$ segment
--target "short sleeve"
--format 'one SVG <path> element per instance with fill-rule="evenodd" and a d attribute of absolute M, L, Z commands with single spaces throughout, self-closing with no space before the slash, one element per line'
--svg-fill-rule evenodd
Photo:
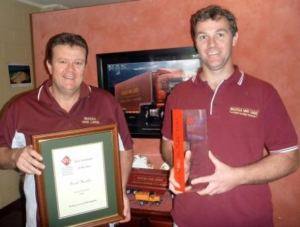
<path fill-rule="evenodd" d="M 15 131 L 14 124 L 15 126 L 14 120 L 14 116 L 15 112 L 13 109 L 13 104 L 6 108 L 1 116 L 0 123 L 0 146 L 3 147 L 11 147 L 11 145 L 16 129 Z"/>
<path fill-rule="evenodd" d="M 263 116 L 264 127 L 265 143 L 266 148 L 271 152 L 286 151 L 293 150 L 297 148 L 297 142 L 298 144 L 297 135 L 295 129 L 293 125 L 285 107 L 279 95 L 275 89 L 272 87 L 268 91 L 268 93 L 265 105 Z"/>
<path fill-rule="evenodd" d="M 127 150 L 132 149 L 133 145 L 132 139 L 130 134 L 129 131 L 125 117 L 123 112 L 119 104 L 117 103 L 116 113 L 118 128 L 122 143 L 123 143 L 123 149 Z"/>
<path fill-rule="evenodd" d="M 162 136 L 168 139 L 171 139 L 172 137 L 172 110 L 174 105 L 173 101 L 173 97 L 172 92 L 168 97 L 166 101 L 164 113 L 163 125 L 162 130 Z"/>

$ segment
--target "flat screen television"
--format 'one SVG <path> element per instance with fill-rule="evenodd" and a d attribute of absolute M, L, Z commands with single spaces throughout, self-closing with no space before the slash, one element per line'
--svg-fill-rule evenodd
<path fill-rule="evenodd" d="M 164 107 L 167 96 L 175 85 L 190 78 L 196 74 L 200 66 L 200 61 L 194 47 L 181 47 L 179 48 L 149 50 L 125 52 L 98 54 L 96 55 L 98 74 L 98 80 L 99 86 L 112 93 L 120 104 L 125 114 L 129 129 L 132 137 L 151 138 L 161 138 L 161 132 L 162 122 L 164 115 Z"/>

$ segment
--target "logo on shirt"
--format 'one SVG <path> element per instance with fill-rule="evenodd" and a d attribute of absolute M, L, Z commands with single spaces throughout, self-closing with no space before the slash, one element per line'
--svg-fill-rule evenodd
<path fill-rule="evenodd" d="M 84 117 L 82 121 L 82 124 L 100 124 L 100 121 L 98 120 L 96 119 L 98 118 L 92 117 Z"/>
<path fill-rule="evenodd" d="M 232 114 L 239 115 L 252 118 L 257 118 L 259 114 L 259 110 L 255 109 L 253 109 L 245 107 L 237 107 L 233 106 L 235 107 L 230 107 L 229 112 Z"/>

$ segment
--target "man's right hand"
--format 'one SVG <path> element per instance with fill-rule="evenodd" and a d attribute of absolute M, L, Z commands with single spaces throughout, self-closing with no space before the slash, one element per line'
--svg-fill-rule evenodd
<path fill-rule="evenodd" d="M 38 152 L 34 150 L 32 146 L 31 145 L 23 148 L 17 149 L 13 151 L 13 155 L 12 157 L 15 164 L 17 168 L 23 172 L 28 174 L 32 174 L 41 175 L 42 171 L 45 167 L 45 166 L 42 162 L 43 158 L 42 157 Z"/>
<path fill-rule="evenodd" d="M 179 188 L 179 184 L 175 179 L 174 173 L 174 169 L 173 167 L 170 171 L 169 182 L 169 190 L 175 194 L 179 194 L 184 192 L 180 191 L 176 190 L 176 188 Z M 185 153 L 184 168 L 185 177 L 185 181 L 186 183 L 189 177 L 190 172 L 191 158 L 191 151 L 189 150 L 188 149 Z M 191 190 L 191 185 L 190 187 L 189 185 L 185 187 L 185 192 Z"/>

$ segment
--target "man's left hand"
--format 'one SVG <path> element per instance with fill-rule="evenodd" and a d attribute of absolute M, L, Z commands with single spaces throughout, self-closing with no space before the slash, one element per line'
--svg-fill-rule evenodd
<path fill-rule="evenodd" d="M 124 219 L 120 221 L 120 223 L 129 222 L 131 218 L 130 206 L 130 202 L 127 195 L 124 192 L 123 196 L 123 200 L 124 204 L 123 214 L 125 218 Z"/>
<path fill-rule="evenodd" d="M 215 166 L 215 170 L 214 174 L 206 176 L 196 178 L 191 181 L 192 186 L 193 185 L 201 183 L 208 183 L 207 187 L 197 192 L 200 195 L 211 195 L 220 194 L 228 191 L 234 188 L 240 184 L 238 170 L 237 172 L 237 168 L 234 168 L 225 164 L 220 161 L 213 155 L 211 151 L 209 151 L 209 158 Z"/>

